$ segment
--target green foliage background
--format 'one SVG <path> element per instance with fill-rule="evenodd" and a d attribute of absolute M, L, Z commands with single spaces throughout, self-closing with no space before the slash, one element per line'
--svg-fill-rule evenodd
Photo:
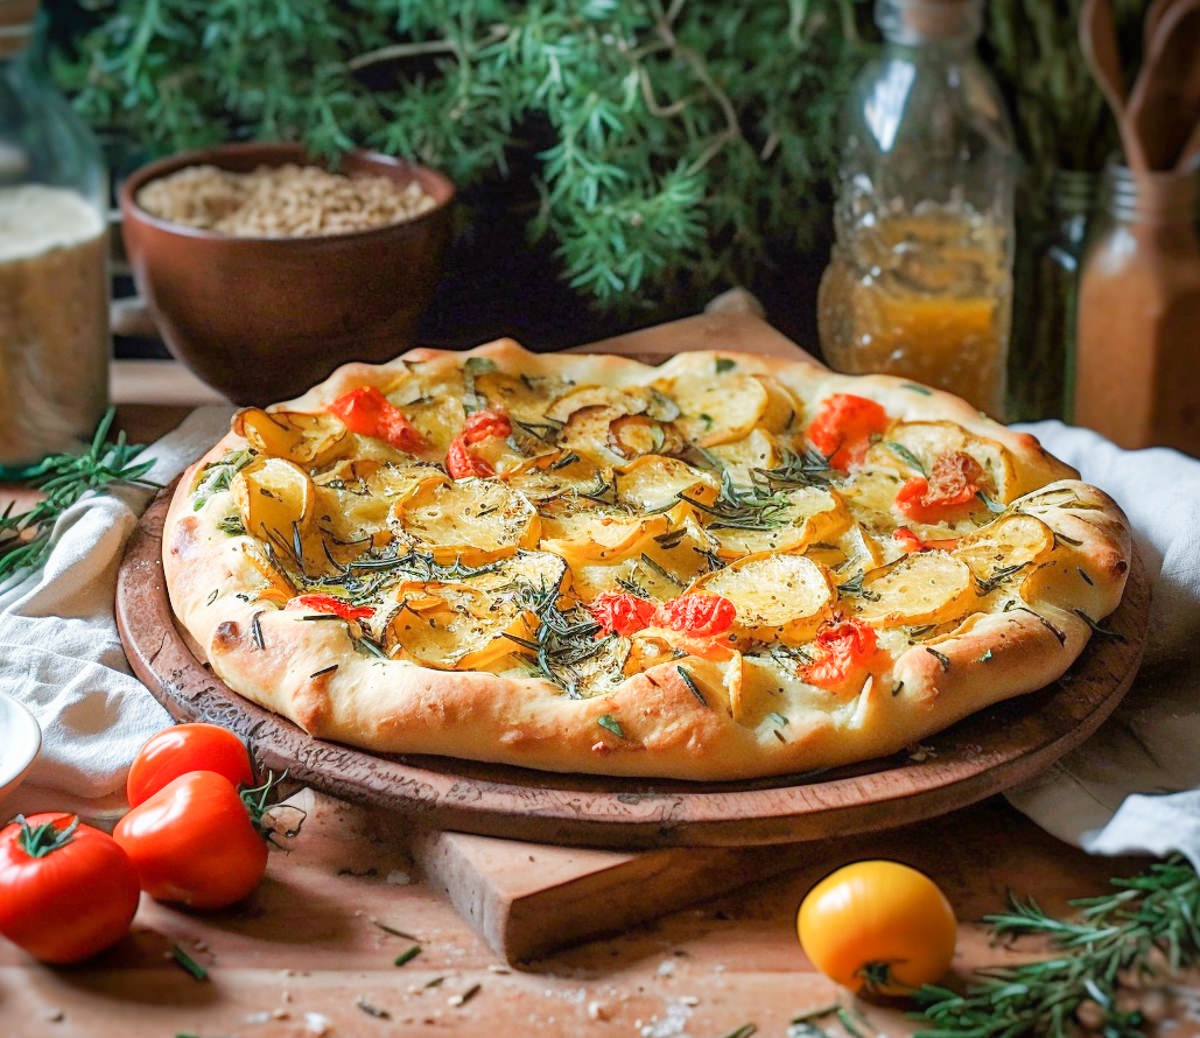
<path fill-rule="evenodd" d="M 781 250 L 806 249 L 825 220 L 840 98 L 856 66 L 863 4 L 850 0 L 768 0 L 743 4 L 703 0 L 100 0 L 58 28 L 56 74 L 81 111 L 108 139 L 141 154 L 115 154 L 116 163 L 235 138 L 298 138 L 323 155 L 360 145 L 438 165 L 465 187 L 508 177 L 524 177 L 534 191 L 516 195 L 530 239 L 553 241 L 563 279 L 604 310 L 638 294 L 659 299 L 701 295 L 744 280 Z"/>

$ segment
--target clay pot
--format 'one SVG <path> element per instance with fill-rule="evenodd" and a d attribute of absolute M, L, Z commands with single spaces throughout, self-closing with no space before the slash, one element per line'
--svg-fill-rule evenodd
<path fill-rule="evenodd" d="M 135 280 L 170 351 L 200 378 L 238 404 L 266 404 L 300 394 L 346 361 L 386 361 L 412 344 L 416 326 L 433 293 L 449 228 L 454 186 L 443 174 L 419 165 L 368 152 L 351 152 L 342 157 L 339 172 L 388 176 L 402 186 L 416 179 L 437 202 L 436 207 L 407 222 L 370 230 L 321 237 L 287 238 L 238 238 L 168 222 L 152 216 L 134 202 L 140 188 L 149 181 L 191 165 L 206 164 L 240 172 L 288 163 L 320 165 L 297 144 L 252 143 L 226 145 L 176 155 L 142 167 L 125 180 L 119 191 L 125 244 Z"/>

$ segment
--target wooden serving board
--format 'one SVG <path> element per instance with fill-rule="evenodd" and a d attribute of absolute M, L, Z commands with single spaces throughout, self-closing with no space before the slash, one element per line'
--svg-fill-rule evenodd
<path fill-rule="evenodd" d="M 960 808 L 1034 776 L 1087 738 L 1112 711 L 1133 680 L 1142 655 L 1150 593 L 1144 568 L 1135 556 L 1123 604 L 1107 623 L 1122 639 L 1095 639 L 1065 678 L 1036 693 L 982 711 L 929 740 L 921 752 L 806 777 L 794 776 L 747 782 L 702 784 L 555 774 L 447 758 L 380 755 L 313 738 L 288 721 L 234 694 L 193 655 L 172 620 L 161 564 L 161 534 L 172 488 L 166 489 L 149 508 L 136 529 L 118 577 L 116 619 L 134 670 L 176 719 L 210 719 L 253 741 L 265 767 L 288 770 L 294 780 L 340 797 L 399 812 L 427 828 L 553 844 L 631 849 L 695 845 L 735 847 L 790 843 L 890 828 Z M 798 348 L 751 314 L 708 314 L 594 346 L 621 353 L 671 353 L 716 346 L 803 357 Z"/>

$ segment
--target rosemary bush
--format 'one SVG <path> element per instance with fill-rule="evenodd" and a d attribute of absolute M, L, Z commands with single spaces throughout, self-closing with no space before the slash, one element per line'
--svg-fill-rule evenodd
<path fill-rule="evenodd" d="M 534 190 L 511 195 L 532 240 L 552 240 L 563 279 L 606 310 L 633 298 L 695 297 L 745 281 L 779 249 L 804 249 L 827 218 L 826 184 L 834 158 L 838 104 L 857 64 L 859 0 L 776 0 L 739 4 L 708 0 L 100 0 L 86 5 L 91 18 L 59 43 L 55 72 L 81 112 L 109 139 L 133 140 L 146 156 L 237 138 L 297 138 L 325 156 L 359 145 L 437 165 L 466 187 L 499 177 L 523 177 Z"/>

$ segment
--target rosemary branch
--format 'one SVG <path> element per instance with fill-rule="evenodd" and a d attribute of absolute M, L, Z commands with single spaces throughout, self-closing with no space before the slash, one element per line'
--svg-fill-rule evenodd
<path fill-rule="evenodd" d="M 0 516 L 0 580 L 5 580 L 18 573 L 41 565 L 49 553 L 54 525 L 63 513 L 88 493 L 116 483 L 158 489 L 160 485 L 143 477 L 153 465 L 153 461 L 136 461 L 143 447 L 126 443 L 124 432 L 119 433 L 115 441 L 106 440 L 116 413 L 111 407 L 101 421 L 89 448 L 82 454 L 58 453 L 47 456 L 25 479 L 25 485 L 42 491 L 44 497 L 26 512 L 14 513 L 14 502 Z"/>

